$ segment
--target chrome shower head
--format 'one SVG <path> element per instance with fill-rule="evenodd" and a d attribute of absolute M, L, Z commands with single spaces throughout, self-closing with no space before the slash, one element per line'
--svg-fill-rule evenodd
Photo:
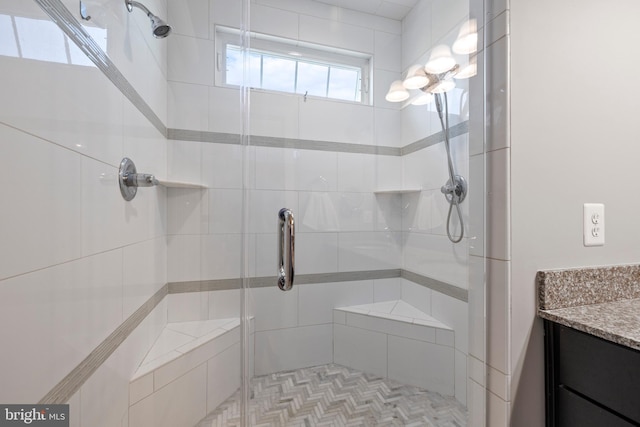
<path fill-rule="evenodd" d="M 152 31 L 154 38 L 164 38 L 168 36 L 171 32 L 171 27 L 163 20 L 157 16 L 152 13 L 147 7 L 140 3 L 136 1 L 130 0 L 125 0 L 126 7 L 129 12 L 132 12 L 134 7 L 136 7 L 142 10 L 146 13 L 149 18 L 151 22 Z"/>

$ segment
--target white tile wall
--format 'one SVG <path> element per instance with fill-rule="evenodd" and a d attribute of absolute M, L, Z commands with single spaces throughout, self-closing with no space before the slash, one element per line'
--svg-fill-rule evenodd
<path fill-rule="evenodd" d="M 389 356 L 388 377 L 404 383 L 424 387 L 428 384 L 428 389 L 450 396 L 454 394 L 454 371 L 455 361 L 453 348 L 391 335 L 388 336 L 389 344 L 388 350 Z"/>
<path fill-rule="evenodd" d="M 385 301 L 402 299 L 402 283 L 400 278 L 394 278 L 390 279 L 381 279 L 373 281 L 374 287 L 374 302 L 378 302 Z"/>
<path fill-rule="evenodd" d="M 449 283 L 462 288 L 468 288 L 468 275 L 467 271 L 468 259 L 468 248 L 464 245 L 452 244 L 446 236 L 441 236 L 418 233 L 404 233 L 404 268 L 411 271 Z"/>
<path fill-rule="evenodd" d="M 7 126 L 0 126 L 0 151 L 11 154 L 11 161 L 7 162 L 0 175 L 5 183 L 13 183 L 18 176 L 25 180 L 19 185 L 5 185 L 3 194 L 5 198 L 15 204 L 15 209 L 1 209 L 0 218 L 3 241 L 13 243 L 0 246 L 0 278 L 5 278 L 77 258 L 81 255 L 81 245 L 82 231 L 80 225 L 83 202 L 81 196 L 81 157 L 59 147 Z"/>
<path fill-rule="evenodd" d="M 300 274 L 308 274 L 334 272 L 338 270 L 338 240 L 339 238 L 337 233 L 298 233 L 296 236 L 296 271 Z"/>
<path fill-rule="evenodd" d="M 299 287 L 298 320 L 298 325 L 310 325 L 331 323 L 333 318 L 333 309 L 337 307 L 365 304 L 374 302 L 373 297 L 373 281 L 364 281 L 360 282 L 350 282 L 328 283 L 307 285 Z"/>
<path fill-rule="evenodd" d="M 214 45 L 213 41 L 191 37 L 187 37 L 177 34 L 173 34 L 167 40 L 169 50 L 171 59 L 168 64 L 168 80 L 202 85 L 213 86 L 214 66 Z"/>
<path fill-rule="evenodd" d="M 169 81 L 168 83 L 168 127 L 179 129 L 185 129 L 205 131 L 209 131 L 209 93 L 207 89 L 203 90 L 200 85 Z M 176 2 L 170 2 L 171 5 Z"/>
<path fill-rule="evenodd" d="M 329 363 L 333 360 L 332 347 L 332 324 L 327 324 L 258 332 L 255 335 L 255 374 L 260 375 L 290 369 L 313 366 Z"/>
<path fill-rule="evenodd" d="M 401 234 L 397 232 L 346 232 L 339 235 L 338 259 L 338 264 L 339 271 L 375 270 L 396 268 L 400 265 L 401 255 L 400 242 Z"/>
<path fill-rule="evenodd" d="M 207 409 L 207 366 L 202 364 L 164 388 L 134 405 L 130 409 L 129 425 L 133 427 L 150 425 L 161 426 L 195 425 L 200 420 L 205 417 Z"/>
<path fill-rule="evenodd" d="M 240 387 L 241 379 L 241 361 L 240 344 L 237 343 L 207 362 L 207 413 L 211 412 L 229 397 Z"/>
<path fill-rule="evenodd" d="M 333 358 L 335 363 L 354 368 L 363 371 L 386 377 L 387 375 L 387 335 L 380 333 L 343 325 L 336 324 L 333 326 L 334 352 Z"/>

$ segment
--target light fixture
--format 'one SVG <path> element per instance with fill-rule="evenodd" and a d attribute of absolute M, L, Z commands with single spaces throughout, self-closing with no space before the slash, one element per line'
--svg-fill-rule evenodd
<path fill-rule="evenodd" d="M 388 92 L 385 97 L 386 100 L 390 102 L 401 102 L 407 100 L 410 96 L 409 92 L 404 88 L 402 80 L 397 80 L 392 83 Z"/>
<path fill-rule="evenodd" d="M 435 94 L 443 93 L 447 92 L 451 90 L 456 86 L 455 82 L 451 79 L 445 79 L 438 81 L 430 90 L 431 93 L 437 93 Z"/>
<path fill-rule="evenodd" d="M 429 79 L 423 66 L 419 65 L 414 65 L 409 68 L 406 78 L 403 82 L 403 86 L 408 89 L 419 89 L 428 85 L 429 83 Z"/>
<path fill-rule="evenodd" d="M 429 60 L 425 66 L 426 72 L 432 74 L 442 74 L 452 69 L 456 64 L 456 60 L 452 57 L 451 51 L 449 47 L 445 45 L 438 45 L 433 49 Z"/>
<path fill-rule="evenodd" d="M 468 64 L 461 67 L 459 71 L 453 76 L 456 79 L 467 79 L 472 77 L 476 75 L 477 73 L 477 64 L 474 60 Z"/>
<path fill-rule="evenodd" d="M 151 22 L 152 31 L 154 38 L 164 38 L 168 36 L 171 32 L 172 28 L 165 22 L 160 18 L 152 13 L 147 7 L 140 3 L 136 1 L 130 0 L 125 0 L 125 4 L 129 12 L 132 12 L 134 7 L 141 9 L 142 11 L 146 13 Z"/>
<path fill-rule="evenodd" d="M 452 47 L 454 53 L 463 55 L 473 53 L 477 51 L 478 37 L 476 19 L 471 19 L 463 24 L 460 30 L 457 38 Z"/>

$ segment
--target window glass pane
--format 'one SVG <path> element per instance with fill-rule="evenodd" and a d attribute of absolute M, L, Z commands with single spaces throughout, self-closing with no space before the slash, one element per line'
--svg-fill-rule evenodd
<path fill-rule="evenodd" d="M 321 65 L 302 62 L 298 62 L 298 72 L 297 93 L 302 94 L 308 93 L 308 95 L 327 97 L 327 80 L 329 67 Z"/>
<path fill-rule="evenodd" d="M 250 52 L 249 54 L 248 87 L 256 88 L 261 88 L 262 86 L 261 79 L 262 55 L 254 52 Z"/>
<path fill-rule="evenodd" d="M 357 70 L 344 69 L 332 67 L 331 69 L 328 96 L 331 98 L 354 101 L 358 100 L 359 92 L 358 88 L 359 74 Z"/>
<path fill-rule="evenodd" d="M 242 61 L 242 53 L 240 48 L 228 44 L 226 52 L 226 84 L 236 85 L 241 86 L 243 78 Z"/>
<path fill-rule="evenodd" d="M 0 15 L 0 55 L 7 56 L 18 57 L 18 52 L 17 45 L 15 40 L 13 24 L 10 16 L 6 15 Z"/>
<path fill-rule="evenodd" d="M 296 65 L 296 61 L 287 59 L 263 55 L 263 73 L 262 88 L 265 89 L 288 92 L 294 92 Z"/>
<path fill-rule="evenodd" d="M 23 57 L 26 58 L 53 62 L 68 63 L 64 35 L 57 26 L 57 25 L 50 21 L 40 20 L 20 17 L 16 17 L 15 19 L 19 41 Z"/>

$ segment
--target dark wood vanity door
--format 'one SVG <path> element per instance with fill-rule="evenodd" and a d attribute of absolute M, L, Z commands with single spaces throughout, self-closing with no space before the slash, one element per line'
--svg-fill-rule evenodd
<path fill-rule="evenodd" d="M 640 426 L 640 352 L 549 321 L 545 321 L 546 404 L 547 416 L 547 426 L 559 427 L 586 426 Z"/>

